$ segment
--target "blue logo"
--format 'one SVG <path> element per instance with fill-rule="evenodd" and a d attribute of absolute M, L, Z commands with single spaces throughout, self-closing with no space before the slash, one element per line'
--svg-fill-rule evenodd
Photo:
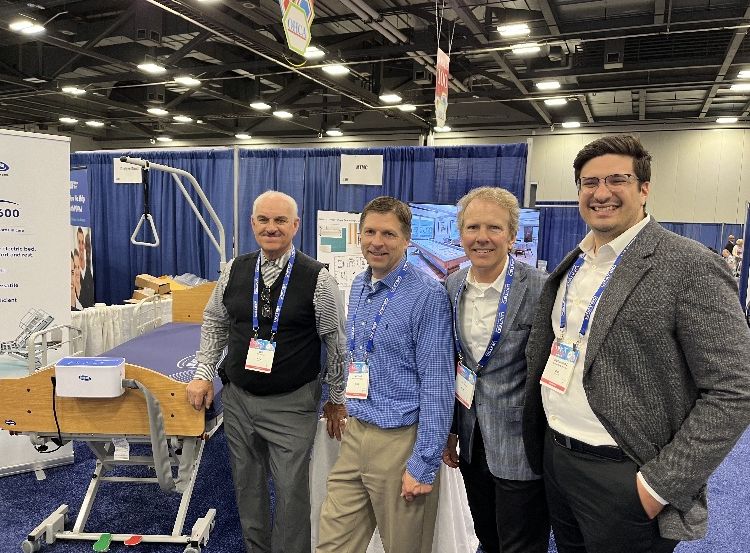
<path fill-rule="evenodd" d="M 0 172 L 5 172 L 9 171 L 10 167 L 7 163 L 0 161 Z"/>
<path fill-rule="evenodd" d="M 90 376 L 83 374 L 79 376 L 78 379 L 85 382 L 91 381 L 92 379 Z"/>

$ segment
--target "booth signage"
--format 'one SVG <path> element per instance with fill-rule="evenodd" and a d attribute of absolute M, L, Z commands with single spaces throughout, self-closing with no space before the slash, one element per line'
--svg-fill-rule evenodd
<path fill-rule="evenodd" d="M 383 155 L 351 155 L 341 154 L 340 184 L 352 184 L 378 186 L 382 186 L 383 182 Z"/>
<path fill-rule="evenodd" d="M 308 15 L 300 5 L 291 1 L 287 7 L 282 20 L 287 43 L 289 49 L 300 55 L 303 55 L 310 42 L 311 36 L 310 29 L 311 19 L 308 20 Z M 310 13 L 312 16 L 312 8 L 310 4 Z"/>
<path fill-rule="evenodd" d="M 114 183 L 120 184 L 131 184 L 133 183 L 138 184 L 142 183 L 141 167 L 137 165 L 122 162 L 119 158 L 113 158 Z"/>
<path fill-rule="evenodd" d="M 438 126 L 444 126 L 446 122 L 448 102 L 448 91 L 449 69 L 450 57 L 438 47 L 437 54 L 437 62 L 436 66 L 437 70 L 435 94 L 435 107 L 436 121 Z"/>

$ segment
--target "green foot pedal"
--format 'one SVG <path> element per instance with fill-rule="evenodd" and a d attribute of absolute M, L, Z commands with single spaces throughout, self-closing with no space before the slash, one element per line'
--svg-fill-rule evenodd
<path fill-rule="evenodd" d="M 103 533 L 100 537 L 93 545 L 93 551 L 98 552 L 108 552 L 112 539 L 112 535 L 109 533 Z"/>

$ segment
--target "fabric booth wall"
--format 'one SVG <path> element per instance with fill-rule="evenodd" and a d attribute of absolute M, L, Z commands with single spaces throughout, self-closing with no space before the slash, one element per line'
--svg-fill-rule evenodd
<path fill-rule="evenodd" d="M 289 194 L 297 201 L 302 221 L 300 230 L 294 241 L 295 245 L 311 255 L 315 255 L 316 241 L 317 210 L 327 210 L 360 212 L 369 200 L 381 195 L 390 195 L 408 202 L 453 204 L 468 191 L 479 186 L 495 185 L 510 190 L 522 203 L 526 168 L 527 144 L 510 144 L 504 145 L 461 147 L 398 147 L 355 149 L 240 149 L 239 154 L 239 241 L 236 254 L 246 253 L 257 248 L 249 222 L 253 199 L 266 190 L 276 190 Z M 342 153 L 352 155 L 384 155 L 383 186 L 340 185 L 340 157 Z"/>

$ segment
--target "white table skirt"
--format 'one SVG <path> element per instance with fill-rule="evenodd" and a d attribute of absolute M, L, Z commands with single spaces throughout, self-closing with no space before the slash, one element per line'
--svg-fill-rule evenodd
<path fill-rule="evenodd" d="M 433 553 L 476 553 L 479 543 L 474 532 L 473 521 L 468 505 L 465 488 L 460 471 L 441 464 L 440 485 L 440 493 L 436 525 L 432 549 Z M 311 520 L 312 532 L 311 549 L 313 553 L 317 543 L 319 522 L 321 507 L 326 495 L 327 476 L 334 464 L 338 455 L 340 444 L 337 440 L 329 438 L 326 431 L 326 421 L 321 419 L 318 424 L 310 467 L 311 511 Z M 385 553 L 377 528 L 366 553 Z"/>

